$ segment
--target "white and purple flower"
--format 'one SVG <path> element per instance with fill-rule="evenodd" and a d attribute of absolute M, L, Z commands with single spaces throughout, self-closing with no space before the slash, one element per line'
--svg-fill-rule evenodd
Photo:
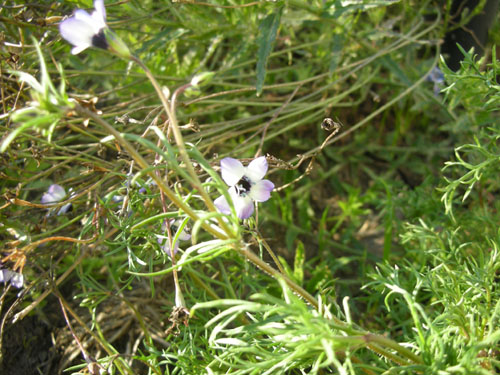
<path fill-rule="evenodd" d="M 445 79 L 444 74 L 439 67 L 438 68 L 437 66 L 432 69 L 431 73 L 427 76 L 426 80 L 434 83 L 433 91 L 435 96 L 438 96 L 441 90 L 445 83 Z"/>
<path fill-rule="evenodd" d="M 24 278 L 22 274 L 17 272 L 12 271 L 8 269 L 4 269 L 0 268 L 0 283 L 5 283 L 5 284 L 10 282 L 11 285 L 16 288 L 22 288 L 24 285 Z"/>
<path fill-rule="evenodd" d="M 41 202 L 43 204 L 50 205 L 61 201 L 66 197 L 66 193 L 65 189 L 61 186 L 57 184 L 52 184 L 49 188 L 47 192 L 42 195 Z M 64 214 L 68 212 L 72 208 L 72 204 L 69 203 L 58 209 L 57 215 Z M 49 210 L 49 216 L 51 215 L 52 209 Z M 70 191 L 71 193 L 71 188 Z"/>
<path fill-rule="evenodd" d="M 274 184 L 268 180 L 262 180 L 267 172 L 268 166 L 266 158 L 262 156 L 255 159 L 245 168 L 239 160 L 228 157 L 221 160 L 221 172 L 222 178 L 230 187 L 228 191 L 234 205 L 237 216 L 241 219 L 247 219 L 254 213 L 254 202 L 262 202 L 267 201 L 270 197 L 271 192 L 274 188 Z M 213 202 L 219 211 L 225 214 L 231 214 L 231 207 L 224 196 L 221 196 Z"/>
<path fill-rule="evenodd" d="M 107 27 L 106 22 L 106 13 L 103 0 L 95 0 L 94 3 L 95 11 L 89 14 L 84 10 L 79 9 L 75 11 L 73 16 L 65 20 L 58 26 L 62 37 L 75 46 L 72 50 L 72 54 L 77 54 L 92 46 L 99 48 L 108 49 L 108 44 L 103 30 Z"/>
<path fill-rule="evenodd" d="M 172 238 L 174 254 L 178 253 L 179 245 L 179 241 L 188 241 L 191 239 L 191 235 L 188 232 L 187 225 L 182 226 L 184 220 L 176 219 L 170 219 L 169 222 L 170 227 L 170 231 L 173 237 Z M 158 242 L 162 248 L 165 253 L 170 256 L 171 254 L 168 236 L 162 235 L 156 235 Z M 162 232 L 165 233 L 166 231 L 166 221 L 162 225 Z"/>
<path fill-rule="evenodd" d="M 104 0 L 95 0 L 94 5 L 95 11 L 90 14 L 81 9 L 76 10 L 73 16 L 60 23 L 59 28 L 62 37 L 73 45 L 72 54 L 77 54 L 90 47 L 94 47 L 112 51 L 122 57 L 126 58 L 130 57 L 130 52 L 126 46 L 109 28 L 106 23 L 106 13 L 104 5 Z"/>

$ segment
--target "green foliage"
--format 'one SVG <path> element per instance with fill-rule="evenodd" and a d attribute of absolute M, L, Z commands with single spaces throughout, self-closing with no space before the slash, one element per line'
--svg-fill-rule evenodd
<path fill-rule="evenodd" d="M 280 23 L 282 9 L 278 9 L 266 17 L 259 26 L 259 31 L 260 35 L 257 42 L 259 46 L 257 57 L 257 61 L 256 74 L 257 78 L 256 89 L 257 95 L 261 95 L 266 73 L 266 64 L 273 47 L 277 34 Z"/>
<path fill-rule="evenodd" d="M 34 43 L 40 64 L 40 81 L 28 73 L 21 71 L 13 71 L 12 73 L 19 77 L 20 81 L 30 86 L 33 100 L 32 106 L 16 111 L 12 114 L 12 120 L 21 125 L 11 132 L 3 141 L 0 146 L 0 152 L 5 152 L 13 140 L 25 131 L 32 128 L 39 131 L 51 141 L 52 135 L 57 124 L 65 111 L 73 107 L 69 101 L 66 93 L 63 72 L 61 66 L 57 66 L 59 72 L 61 76 L 61 84 L 58 91 L 54 86 L 49 75 L 45 61 L 38 42 L 34 39 Z"/>
<path fill-rule="evenodd" d="M 298 370 L 312 374 L 320 373 L 326 369 L 336 369 L 341 372 L 349 371 L 358 371 L 358 366 L 351 361 L 350 355 L 338 357 L 338 353 L 361 346 L 366 339 L 361 336 L 347 336 L 343 334 L 345 327 L 339 327 L 328 315 L 328 307 L 324 307 L 326 316 L 322 316 L 320 312 L 312 310 L 302 301 L 291 293 L 282 282 L 284 299 L 274 297 L 264 294 L 256 294 L 250 298 L 258 302 L 231 300 L 200 303 L 193 306 L 193 312 L 203 309 L 218 307 L 223 311 L 206 323 L 212 332 L 209 338 L 209 345 L 219 353 L 206 370 L 210 373 L 221 373 L 232 367 L 234 374 L 288 374 Z M 244 315 L 248 320 L 248 324 L 234 328 L 231 323 Z"/>
<path fill-rule="evenodd" d="M 499 157 L 498 153 L 497 140 L 500 134 L 500 129 L 497 125 L 497 117 L 495 112 L 500 108 L 500 87 L 497 83 L 498 62 L 493 47 L 492 54 L 493 62 L 489 64 L 484 72 L 480 70 L 482 61 L 475 58 L 472 52 L 466 52 L 462 49 L 464 59 L 458 72 L 454 73 L 445 67 L 445 77 L 449 85 L 445 91 L 447 95 L 450 110 L 454 109 L 458 103 L 463 106 L 467 117 L 465 121 L 471 128 L 476 130 L 474 137 L 474 143 L 468 143 L 456 148 L 455 153 L 456 161 L 446 162 L 445 170 L 450 174 L 450 170 L 459 174 L 458 178 L 448 178 L 446 187 L 442 189 L 444 193 L 442 198 L 446 208 L 446 212 L 451 214 L 454 199 L 458 188 L 462 196 L 463 203 L 473 191 L 475 186 L 480 185 L 483 191 L 496 191 L 498 188 L 495 177 L 498 172 L 498 163 Z M 465 193 L 460 191 L 461 186 L 465 188 Z"/>
<path fill-rule="evenodd" d="M 453 72 L 440 59 L 446 82 L 427 82 L 425 78 L 440 61 L 438 43 L 447 27 L 449 2 L 357 1 L 264 1 L 155 2 L 150 0 L 106 4 L 109 25 L 134 54 L 130 62 L 93 48 L 73 57 L 52 22 L 73 11 L 73 6 L 90 7 L 92 2 L 26 4 L 4 9 L 0 29 L 9 49 L 2 50 L 2 143 L 0 225 L 2 266 L 23 273 L 27 286 L 20 295 L 6 287 L 0 308 L 6 326 L 29 313 L 62 317 L 56 328 L 69 327 L 64 336 L 51 333 L 58 347 L 66 350 L 52 365 L 60 371 L 130 374 L 397 374 L 492 374 L 499 371 L 500 320 L 498 201 L 498 120 L 499 90 L 495 47 L 482 59 L 465 50 L 461 70 Z M 223 194 L 229 201 L 228 187 L 220 176 L 220 160 L 226 156 L 241 159 L 245 165 L 260 154 L 268 156 L 268 177 L 276 186 L 270 200 L 258 204 L 254 216 L 242 222 L 233 206 L 228 216 L 218 211 L 212 201 Z M 41 205 L 41 196 L 55 183 L 73 191 L 54 205 Z M 47 209 L 72 203 L 73 212 L 57 216 Z M 338 134 L 330 134 L 330 122 L 343 124 Z M 168 246 L 180 247 L 174 260 Z M 32 36 L 38 41 L 33 47 L 24 43 Z M 463 22 L 478 12 L 463 14 Z M 3 351 L 3 359 L 16 355 Z"/>

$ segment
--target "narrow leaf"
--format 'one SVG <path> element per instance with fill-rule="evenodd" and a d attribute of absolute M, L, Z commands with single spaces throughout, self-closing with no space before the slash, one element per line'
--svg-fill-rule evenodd
<path fill-rule="evenodd" d="M 257 60 L 257 81 L 256 85 L 257 95 L 259 96 L 262 92 L 263 87 L 266 74 L 266 67 L 268 58 L 271 52 L 276 38 L 281 16 L 282 7 L 275 12 L 267 16 L 261 23 L 259 27 L 260 33 L 258 40 L 258 47 L 259 45 Z"/>
<path fill-rule="evenodd" d="M 304 276 L 305 251 L 305 248 L 303 243 L 299 239 L 296 249 L 295 257 L 294 262 L 294 269 L 293 276 L 300 286 L 301 285 L 303 284 Z"/>
<path fill-rule="evenodd" d="M 344 35 L 340 34 L 335 34 L 332 39 L 332 55 L 329 66 L 329 70 L 330 74 L 334 73 L 337 67 L 341 57 L 342 50 L 344 46 L 345 39 Z"/>

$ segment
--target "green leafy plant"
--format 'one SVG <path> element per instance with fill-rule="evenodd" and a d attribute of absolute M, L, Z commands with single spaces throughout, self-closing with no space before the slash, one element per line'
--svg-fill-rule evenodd
<path fill-rule="evenodd" d="M 461 70 L 452 72 L 440 57 L 439 42 L 449 26 L 451 2 L 353 1 L 246 1 L 97 2 L 92 10 L 82 9 L 72 14 L 74 4 L 43 2 L 2 8 L 2 93 L 0 187 L 1 282 L 6 286 L 0 300 L 1 372 L 12 373 L 12 366 L 30 365 L 40 373 L 187 374 L 415 374 L 491 374 L 499 371 L 498 210 L 497 199 L 498 123 L 498 66 L 494 49 L 481 60 L 465 50 Z M 49 330 L 29 337 L 52 337 L 56 350 L 49 356 L 39 353 L 49 346 L 15 341 L 27 321 Z M 29 362 L 37 358 L 50 358 L 43 364 Z M 479 10 L 464 15 L 463 23 Z"/>

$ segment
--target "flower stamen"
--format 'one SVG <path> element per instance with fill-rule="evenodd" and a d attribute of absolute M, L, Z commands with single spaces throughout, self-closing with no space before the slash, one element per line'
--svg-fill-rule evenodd
<path fill-rule="evenodd" d="M 244 176 L 238 181 L 238 182 L 235 186 L 236 191 L 239 196 L 246 196 L 246 194 L 250 191 L 252 184 L 248 177 Z"/>
<path fill-rule="evenodd" d="M 109 46 L 105 36 L 104 31 L 102 28 L 98 33 L 92 36 L 92 46 L 103 49 L 107 50 Z"/>

